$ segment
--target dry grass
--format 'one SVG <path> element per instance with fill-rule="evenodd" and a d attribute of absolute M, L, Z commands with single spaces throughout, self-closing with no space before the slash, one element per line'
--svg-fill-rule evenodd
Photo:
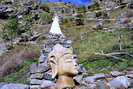
<path fill-rule="evenodd" d="M 30 60 L 34 60 L 34 58 L 39 56 L 40 54 L 40 52 L 38 48 L 32 48 L 26 47 L 20 48 L 22 47 L 18 48 L 20 47 L 16 48 L 15 50 L 11 51 L 13 53 L 9 53 L 11 54 L 4 56 L 6 57 L 1 57 L 0 60 L 0 75 L 1 77 L 6 75 L 10 73 L 15 71 L 17 69 L 15 68 L 21 67 L 21 66 L 25 61 Z"/>

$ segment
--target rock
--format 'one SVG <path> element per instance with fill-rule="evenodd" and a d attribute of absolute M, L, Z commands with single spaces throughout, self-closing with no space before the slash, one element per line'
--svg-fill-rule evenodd
<path fill-rule="evenodd" d="M 52 86 L 54 86 L 57 85 L 53 82 L 48 80 L 43 80 L 43 83 L 41 84 L 41 88 L 46 88 Z"/>
<path fill-rule="evenodd" d="M 106 77 L 104 73 L 101 73 L 93 75 L 95 76 L 95 79 L 104 79 Z"/>
<path fill-rule="evenodd" d="M 43 73 L 49 70 L 49 67 L 48 67 L 41 65 L 35 65 L 37 64 L 33 65 L 32 66 L 30 70 L 30 72 L 31 74 L 36 73 Z"/>
<path fill-rule="evenodd" d="M 47 57 L 42 54 L 39 59 L 39 63 L 44 63 Z M 46 65 L 47 67 L 47 64 Z"/>
<path fill-rule="evenodd" d="M 83 78 L 83 75 L 78 75 L 73 78 L 76 82 L 80 84 Z"/>
<path fill-rule="evenodd" d="M 40 89 L 40 85 L 30 85 L 30 89 Z"/>
<path fill-rule="evenodd" d="M 0 56 L 3 56 L 1 55 L 7 52 L 7 48 L 5 43 L 0 43 Z"/>
<path fill-rule="evenodd" d="M 126 75 L 128 78 L 132 78 L 133 80 L 133 74 L 128 74 Z"/>
<path fill-rule="evenodd" d="M 128 87 L 133 88 L 133 79 L 129 79 L 130 85 L 130 86 Z"/>
<path fill-rule="evenodd" d="M 53 81 L 54 79 L 52 77 L 52 73 L 53 72 L 49 71 L 45 73 L 44 74 L 43 78 L 46 80 L 50 80 Z"/>
<path fill-rule="evenodd" d="M 95 76 L 88 76 L 90 77 L 83 78 L 83 81 L 90 83 L 91 82 L 95 82 L 96 80 L 95 81 Z"/>
<path fill-rule="evenodd" d="M 97 89 L 109 89 L 109 86 L 108 85 L 103 83 L 99 83 L 98 86 L 99 84 L 99 88 Z"/>
<path fill-rule="evenodd" d="M 31 74 L 30 78 L 33 79 L 42 79 L 43 77 L 43 73 L 34 73 L 36 74 Z"/>
<path fill-rule="evenodd" d="M 127 77 L 125 76 L 119 76 L 117 77 L 108 83 L 112 84 L 110 85 L 116 88 L 120 88 L 120 89 L 124 88 L 128 88 L 130 84 L 130 83 Z"/>
<path fill-rule="evenodd" d="M 28 85 L 20 84 L 8 84 L 4 85 L 1 89 L 29 89 L 29 86 Z"/>
<path fill-rule="evenodd" d="M 1 82 L 0 84 L 0 89 L 1 89 L 1 87 L 5 85 L 6 84 L 8 83 Z"/>
<path fill-rule="evenodd" d="M 41 34 L 37 33 L 36 33 L 31 37 L 28 39 L 31 41 L 35 41 L 39 38 Z"/>
<path fill-rule="evenodd" d="M 35 79 L 31 79 L 30 82 L 31 85 L 41 85 L 43 82 L 43 80 Z"/>
<path fill-rule="evenodd" d="M 117 71 L 113 71 L 112 73 L 111 71 L 111 75 L 114 77 L 115 77 L 123 75 L 123 73 Z"/>

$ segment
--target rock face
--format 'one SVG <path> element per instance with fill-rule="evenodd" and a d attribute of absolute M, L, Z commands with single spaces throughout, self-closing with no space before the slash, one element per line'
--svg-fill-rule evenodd
<path fill-rule="evenodd" d="M 19 15 L 24 15 L 29 14 L 33 11 L 31 10 L 37 10 L 39 7 L 39 1 L 35 0 L 27 0 L 29 1 L 24 0 L 18 1 L 20 0 L 13 1 L 15 0 L 2 0 L 0 4 L 0 19 L 7 19 L 9 17 L 13 15 L 14 16 L 15 15 L 17 17 L 21 16 Z M 18 4 L 19 7 L 17 7 Z"/>

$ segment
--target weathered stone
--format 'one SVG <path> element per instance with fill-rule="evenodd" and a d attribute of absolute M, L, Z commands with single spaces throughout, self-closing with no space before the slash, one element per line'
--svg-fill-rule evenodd
<path fill-rule="evenodd" d="M 123 75 L 123 73 L 117 71 L 113 71 L 112 73 L 111 71 L 111 75 L 115 77 Z"/>
<path fill-rule="evenodd" d="M 6 53 L 7 49 L 6 44 L 4 43 L 0 43 L 0 56 L 2 56 L 2 54 Z"/>
<path fill-rule="evenodd" d="M 90 76 L 83 79 L 83 80 L 89 83 L 91 82 L 95 82 L 96 80 L 95 81 L 95 76 Z"/>
<path fill-rule="evenodd" d="M 133 74 L 128 74 L 126 75 L 128 78 L 132 78 L 133 80 Z"/>
<path fill-rule="evenodd" d="M 127 77 L 125 76 L 118 76 L 118 77 L 109 82 L 113 87 L 122 89 L 123 88 L 128 88 L 130 84 L 130 83 Z"/>
<path fill-rule="evenodd" d="M 41 85 L 43 82 L 43 80 L 35 79 L 31 79 L 30 82 L 31 85 Z"/>
<path fill-rule="evenodd" d="M 46 57 L 42 54 L 39 59 L 39 63 L 41 63 L 45 62 L 46 58 Z"/>
<path fill-rule="evenodd" d="M 41 89 L 40 86 L 41 85 L 30 85 L 30 89 Z"/>
<path fill-rule="evenodd" d="M 1 89 L 1 87 L 5 85 L 6 84 L 8 83 L 1 82 L 0 84 L 0 89 Z"/>
<path fill-rule="evenodd" d="M 30 70 L 30 73 L 41 73 L 45 72 L 49 70 L 49 67 L 48 67 L 41 65 L 33 65 Z"/>
<path fill-rule="evenodd" d="M 80 84 L 83 78 L 83 75 L 78 75 L 73 78 L 76 82 Z"/>
<path fill-rule="evenodd" d="M 108 85 L 103 83 L 100 83 L 98 84 L 99 88 L 97 89 L 109 89 L 109 86 Z"/>
<path fill-rule="evenodd" d="M 128 87 L 133 88 L 133 79 L 129 79 L 130 86 Z"/>
<path fill-rule="evenodd" d="M 95 79 L 104 79 L 106 77 L 104 73 L 101 73 L 93 75 L 95 76 Z"/>
<path fill-rule="evenodd" d="M 43 78 L 47 80 L 54 80 L 52 77 L 52 72 L 50 71 L 45 73 L 44 74 Z"/>
<path fill-rule="evenodd" d="M 46 88 L 52 86 L 54 86 L 57 85 L 53 82 L 48 80 L 43 80 L 43 83 L 41 84 L 41 88 Z"/>
<path fill-rule="evenodd" d="M 43 77 L 43 73 L 34 73 L 36 74 L 31 74 L 30 78 L 33 79 L 42 79 Z"/>
<path fill-rule="evenodd" d="M 28 85 L 20 84 L 8 84 L 4 85 L 1 89 L 29 89 L 29 86 Z"/>

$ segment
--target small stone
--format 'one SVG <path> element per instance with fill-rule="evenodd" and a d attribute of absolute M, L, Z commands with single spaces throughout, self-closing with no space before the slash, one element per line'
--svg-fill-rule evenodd
<path fill-rule="evenodd" d="M 1 82 L 0 84 L 0 89 L 1 89 L 1 87 L 5 85 L 7 83 Z"/>
<path fill-rule="evenodd" d="M 30 73 L 41 73 L 45 72 L 49 70 L 49 67 L 48 67 L 41 65 L 32 65 L 31 70 L 30 68 Z"/>
<path fill-rule="evenodd" d="M 43 78 L 47 80 L 53 80 L 52 75 L 50 72 L 46 72 L 46 74 L 45 72 Z"/>
<path fill-rule="evenodd" d="M 126 75 L 128 78 L 132 78 L 133 80 L 133 74 L 128 74 Z"/>
<path fill-rule="evenodd" d="M 1 88 L 0 89 L 29 89 L 29 86 L 28 85 L 20 84 L 7 84 L 5 85 Z"/>
<path fill-rule="evenodd" d="M 83 75 L 78 75 L 73 78 L 76 82 L 80 84 L 83 78 Z"/>
<path fill-rule="evenodd" d="M 30 82 L 31 85 L 41 85 L 43 82 L 43 80 L 35 79 L 31 79 Z"/>
<path fill-rule="evenodd" d="M 129 79 L 130 85 L 129 87 L 133 88 L 133 79 Z"/>
<path fill-rule="evenodd" d="M 48 80 L 43 80 L 43 83 L 41 84 L 41 88 L 46 88 L 52 86 L 54 86 L 57 85 L 53 82 Z"/>
<path fill-rule="evenodd" d="M 95 79 L 102 79 L 106 77 L 104 73 L 101 73 L 93 75 L 95 76 Z"/>
<path fill-rule="evenodd" d="M 128 88 L 130 84 L 130 83 L 127 77 L 125 76 L 119 76 L 117 77 L 111 81 L 109 82 L 113 87 L 122 89 L 123 88 Z"/>
<path fill-rule="evenodd" d="M 100 83 L 98 84 L 99 88 L 97 89 L 109 89 L 108 85 L 103 83 Z"/>
<path fill-rule="evenodd" d="M 83 79 L 85 82 L 91 83 L 89 82 L 95 82 L 96 80 L 95 81 L 95 76 L 90 76 Z"/>
<path fill-rule="evenodd" d="M 42 79 L 43 78 L 43 74 L 41 73 L 34 73 L 36 74 L 31 74 L 30 78 L 33 79 Z"/>
<path fill-rule="evenodd" d="M 41 89 L 40 86 L 41 85 L 30 85 L 30 89 Z"/>
<path fill-rule="evenodd" d="M 111 71 L 111 75 L 114 77 L 115 77 L 123 75 L 123 73 L 117 71 L 113 71 L 112 73 Z"/>

